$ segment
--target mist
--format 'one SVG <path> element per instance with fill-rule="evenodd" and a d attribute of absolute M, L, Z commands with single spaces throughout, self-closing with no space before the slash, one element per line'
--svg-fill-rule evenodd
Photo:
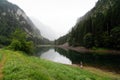
<path fill-rule="evenodd" d="M 59 36 L 56 34 L 58 33 L 53 30 L 48 26 L 44 24 L 36 18 L 32 17 L 30 17 L 30 18 L 34 24 L 40 31 L 41 35 L 48 39 L 53 41 L 54 40 L 58 38 Z"/>

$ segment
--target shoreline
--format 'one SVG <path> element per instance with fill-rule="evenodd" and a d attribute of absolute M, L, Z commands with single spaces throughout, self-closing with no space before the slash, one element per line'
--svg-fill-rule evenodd
<path fill-rule="evenodd" d="M 60 45 L 55 47 L 61 48 L 65 50 L 72 50 L 77 52 L 88 53 L 86 52 L 90 53 L 94 52 L 92 53 L 101 53 L 104 54 L 102 53 L 107 54 L 109 53 L 110 54 L 120 55 L 120 51 L 112 50 L 94 50 L 88 49 L 84 47 L 72 47 L 64 45 Z M 116 73 L 105 69 L 101 69 L 90 66 L 85 66 L 82 68 L 88 70 L 88 68 L 91 72 L 91 68 L 93 70 L 99 71 L 105 73 L 110 73 L 116 75 L 120 75 L 119 73 Z M 75 66 L 81 68 L 81 65 L 79 64 L 72 64 L 72 66 Z"/>
<path fill-rule="evenodd" d="M 72 64 L 73 67 L 77 67 L 81 69 L 89 71 L 93 73 L 99 73 L 103 74 L 107 76 L 107 75 L 111 75 L 113 77 L 117 77 L 120 78 L 119 75 L 120 77 L 120 74 L 118 73 L 113 72 L 106 70 L 101 69 L 90 66 L 85 66 L 81 68 L 81 66 L 77 64 Z"/>
<path fill-rule="evenodd" d="M 98 50 L 86 49 L 88 48 L 77 46 L 79 47 L 72 47 L 65 44 L 66 45 L 61 45 L 55 46 L 61 48 L 65 50 L 73 50 L 78 52 L 82 52 L 83 53 L 88 52 L 93 53 L 91 52 L 98 53 L 103 53 L 116 54 L 120 54 L 120 51 L 116 50 Z"/>

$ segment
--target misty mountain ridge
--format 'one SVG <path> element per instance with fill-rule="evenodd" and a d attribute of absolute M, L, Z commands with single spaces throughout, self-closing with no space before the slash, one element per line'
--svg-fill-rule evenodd
<path fill-rule="evenodd" d="M 34 42 L 36 44 L 44 44 L 46 40 L 49 41 L 42 36 L 41 35 L 40 31 L 33 23 L 30 19 L 25 13 L 24 11 L 14 4 L 11 3 L 5 0 L 0 0 L 0 44 L 2 45 L 6 45 L 10 44 L 11 40 L 11 35 L 16 29 L 20 29 L 24 31 L 27 35 L 28 36 L 28 40 L 30 40 Z"/>
<path fill-rule="evenodd" d="M 58 39 L 58 37 L 55 31 L 53 30 L 48 26 L 47 26 L 41 22 L 37 19 L 33 17 L 30 17 L 30 18 L 37 28 L 40 30 L 41 34 L 41 35 L 50 40 L 55 40 L 57 37 Z"/>

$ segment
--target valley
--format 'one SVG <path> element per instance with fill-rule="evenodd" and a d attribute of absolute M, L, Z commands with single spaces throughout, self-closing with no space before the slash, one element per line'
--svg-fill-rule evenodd
<path fill-rule="evenodd" d="M 61 2 L 51 1 L 50 3 L 49 1 L 45 2 L 45 5 L 38 5 L 37 1 L 33 2 L 29 7 L 21 3 L 23 7 L 21 8 L 17 5 L 13 3 L 8 0 L 0 0 L 0 80 L 120 80 L 120 0 L 99 0 L 96 2 L 94 7 L 87 12 L 82 16 L 78 18 L 74 26 L 71 26 L 71 29 L 68 29 L 69 24 L 65 28 L 62 22 L 69 22 L 70 26 L 72 23 L 69 19 L 73 19 L 72 16 L 77 15 L 75 11 L 80 9 L 82 11 L 80 7 L 74 8 L 74 5 L 78 6 L 77 0 L 72 2 L 70 1 L 65 2 L 61 0 Z M 26 13 L 26 9 L 29 9 L 28 12 L 33 13 L 36 18 L 27 14 Z M 25 0 L 27 4 L 31 4 L 31 1 Z M 66 29 L 68 32 L 66 34 L 62 35 Z M 85 5 L 90 2 L 89 1 L 85 2 Z M 55 26 L 49 26 L 48 23 Z M 44 20 L 43 24 L 40 20 Z M 62 10 L 64 12 L 58 12 Z M 39 11 L 37 13 L 33 11 Z M 40 16 L 44 14 L 45 16 Z M 56 29 L 51 29 L 54 27 Z M 42 4 L 44 4 L 44 0 L 43 2 Z M 33 7 L 38 6 L 35 8 Z M 51 23 L 54 22 L 54 24 Z M 55 10 L 55 15 L 54 13 Z M 46 20 L 46 25 L 45 23 Z M 69 14 L 69 18 L 68 17 Z"/>

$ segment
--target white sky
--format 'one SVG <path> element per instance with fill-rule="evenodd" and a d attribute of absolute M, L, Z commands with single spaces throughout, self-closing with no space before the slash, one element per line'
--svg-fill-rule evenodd
<path fill-rule="evenodd" d="M 96 5 L 94 4 L 99 0 L 7 0 L 13 3 L 18 5 L 18 6 L 24 10 L 27 15 L 33 17 L 37 19 L 39 19 L 39 21 L 53 29 L 57 34 L 58 36 L 59 37 L 67 33 L 71 28 L 72 27 L 73 27 L 76 22 L 77 19 L 82 16 L 86 13 L 92 8 Z"/>

